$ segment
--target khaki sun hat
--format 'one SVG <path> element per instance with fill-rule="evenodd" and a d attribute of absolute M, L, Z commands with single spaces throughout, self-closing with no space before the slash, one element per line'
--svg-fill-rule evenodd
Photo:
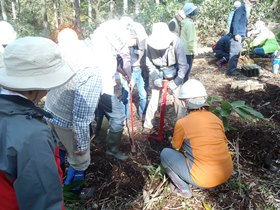
<path fill-rule="evenodd" d="M 148 37 L 147 42 L 147 44 L 151 46 L 153 48 L 159 50 L 168 48 L 172 41 L 176 39 L 176 35 L 172 33 L 169 29 L 167 24 L 163 22 L 157 22 L 159 23 L 154 23 L 152 30 L 152 34 Z"/>
<path fill-rule="evenodd" d="M 41 37 L 23 37 L 25 38 L 20 38 L 9 44 L 5 49 L 3 57 L 4 66 L 0 68 L 0 86 L 14 90 L 46 90 L 54 88 L 64 84 L 75 74 L 62 58 L 59 49 L 58 45 L 49 39 Z"/>

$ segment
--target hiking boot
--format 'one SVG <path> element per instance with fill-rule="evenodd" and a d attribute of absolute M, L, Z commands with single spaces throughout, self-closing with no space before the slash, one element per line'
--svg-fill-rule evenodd
<path fill-rule="evenodd" d="M 190 188 L 188 186 L 188 189 L 181 190 L 178 188 L 172 183 L 171 182 L 169 186 L 170 186 L 171 193 L 172 192 L 181 197 L 186 198 L 187 198 L 187 199 L 192 197 L 192 192 Z"/>
<path fill-rule="evenodd" d="M 127 160 L 128 156 L 121 152 L 120 151 L 116 152 L 108 151 L 107 149 L 106 154 L 112 156 L 117 159 L 123 161 Z"/>
<path fill-rule="evenodd" d="M 152 130 L 154 129 L 150 128 L 152 129 L 148 128 L 143 128 L 142 133 L 142 135 L 148 135 L 152 134 Z"/>
<path fill-rule="evenodd" d="M 236 71 L 230 72 L 232 73 L 227 73 L 227 76 L 237 76 L 241 74 L 239 72 L 235 70 Z"/>
<path fill-rule="evenodd" d="M 217 61 L 216 64 L 219 68 L 220 67 L 227 62 L 227 59 L 224 57 L 223 57 Z"/>

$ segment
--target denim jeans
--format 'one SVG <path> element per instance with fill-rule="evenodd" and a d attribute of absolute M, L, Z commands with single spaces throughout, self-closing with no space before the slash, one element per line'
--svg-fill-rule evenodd
<path fill-rule="evenodd" d="M 189 188 L 188 184 L 198 187 L 193 180 L 190 173 L 190 169 L 186 162 L 186 158 L 182 153 L 170 148 L 164 148 L 161 153 L 160 155 L 161 163 L 165 170 L 172 181 L 176 186 L 178 188 L 181 190 L 185 190 L 189 189 Z"/>
<path fill-rule="evenodd" d="M 147 107 L 147 93 L 145 88 L 145 84 L 144 80 L 142 76 L 142 71 L 140 67 L 133 67 L 131 80 L 133 80 L 133 84 L 135 84 L 137 87 L 138 92 L 139 96 L 138 113 L 139 116 L 141 116 L 144 114 L 145 114 Z M 125 106 L 125 110 L 126 118 L 129 118 L 130 114 L 129 104 L 130 100 L 130 92 L 128 87 L 127 82 L 124 81 L 123 84 L 123 102 Z M 134 86 L 133 85 L 132 90 L 133 90 Z"/>
<path fill-rule="evenodd" d="M 262 56 L 265 55 L 264 49 L 260 47 L 261 48 L 254 48 L 253 53 L 254 51 L 254 54 Z"/>
<path fill-rule="evenodd" d="M 98 107 L 96 111 L 96 117 L 101 117 L 106 116 L 109 120 L 109 131 L 114 132 L 119 132 L 123 130 L 124 126 L 125 115 L 124 110 L 124 106 L 122 102 L 114 95 L 114 96 L 106 94 L 102 94 L 99 101 Z"/>
<path fill-rule="evenodd" d="M 229 59 L 229 52 L 226 52 L 222 50 L 215 50 L 215 57 L 219 59 L 223 58 L 223 57 L 227 59 L 228 61 Z"/>
<path fill-rule="evenodd" d="M 227 74 L 231 74 L 235 71 L 237 67 L 238 61 L 242 47 L 241 41 L 236 41 L 233 36 L 230 40 L 230 51 L 228 67 Z"/>

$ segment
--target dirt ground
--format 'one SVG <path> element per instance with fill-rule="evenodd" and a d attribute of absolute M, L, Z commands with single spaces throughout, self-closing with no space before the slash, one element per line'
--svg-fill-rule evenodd
<path fill-rule="evenodd" d="M 128 132 L 126 128 L 123 137 L 122 150 L 130 156 L 126 163 L 115 160 L 105 155 L 105 146 L 92 144 L 92 162 L 87 172 L 87 186 L 95 186 L 97 190 L 93 198 L 85 201 L 66 201 L 66 206 L 72 209 L 199 209 L 280 209 L 280 91 L 280 73 L 276 75 L 271 73 L 271 59 L 254 59 L 255 63 L 261 66 L 260 77 L 246 77 L 242 75 L 233 77 L 225 76 L 226 66 L 217 69 L 215 60 L 209 49 L 204 49 L 202 54 L 196 56 L 191 74 L 191 78 L 199 79 L 206 87 L 209 95 L 218 95 L 231 102 L 238 100 L 244 100 L 247 104 L 263 114 L 267 118 L 267 122 L 246 123 L 236 116 L 232 116 L 230 122 L 235 129 L 226 133 L 229 141 L 229 146 L 233 155 L 234 165 L 234 171 L 229 181 L 222 185 L 210 190 L 193 189 L 193 197 L 189 199 L 183 199 L 171 193 L 168 186 L 169 179 L 160 172 L 158 167 L 160 163 L 159 156 L 161 150 L 170 145 L 175 120 L 173 106 L 169 96 L 167 104 L 164 131 L 164 140 L 160 142 L 141 135 L 142 126 L 140 120 L 135 117 L 135 138 L 137 153 L 131 154 Z M 250 91 L 246 91 L 237 88 L 233 89 L 232 84 L 244 83 L 249 80 L 256 81 L 263 85 L 263 89 Z M 272 170 L 265 168 L 265 160 L 277 167 Z M 135 95 L 135 103 L 137 103 L 137 93 Z"/>

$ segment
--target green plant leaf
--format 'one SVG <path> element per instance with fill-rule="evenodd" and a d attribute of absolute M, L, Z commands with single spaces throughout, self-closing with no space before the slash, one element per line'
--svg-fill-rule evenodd
<path fill-rule="evenodd" d="M 80 197 L 76 194 L 72 192 L 68 191 L 64 191 L 63 194 L 64 200 L 67 201 L 76 201 L 80 200 Z"/>
<path fill-rule="evenodd" d="M 243 101 L 237 100 L 239 101 L 235 101 L 231 103 L 232 108 L 235 109 L 236 108 L 245 106 L 245 101 Z"/>
<path fill-rule="evenodd" d="M 226 117 L 227 117 L 231 114 L 232 110 L 232 105 L 227 101 L 222 101 L 221 106 L 221 110 L 220 112 L 221 116 Z"/>
<path fill-rule="evenodd" d="M 244 120 L 248 122 L 250 122 L 252 119 L 251 115 L 247 114 L 249 113 L 240 108 L 235 108 L 234 110 L 239 116 L 240 117 Z"/>
<path fill-rule="evenodd" d="M 244 106 L 239 108 L 245 111 L 249 113 L 247 114 L 250 114 L 252 117 L 257 118 L 263 120 L 265 119 L 263 115 L 261 115 L 263 114 L 259 112 L 248 106 Z"/>

